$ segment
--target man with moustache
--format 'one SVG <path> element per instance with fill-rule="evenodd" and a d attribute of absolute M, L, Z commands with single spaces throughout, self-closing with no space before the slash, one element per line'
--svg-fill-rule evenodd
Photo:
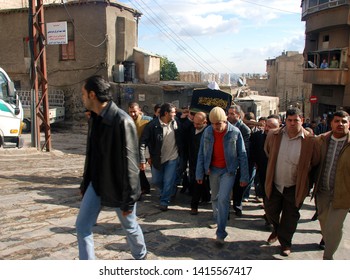
<path fill-rule="evenodd" d="M 194 116 L 193 121 L 193 125 L 189 133 L 189 174 L 191 187 L 192 191 L 191 208 L 190 215 L 197 215 L 199 203 L 201 198 L 205 201 L 210 201 L 210 194 L 209 183 L 206 175 L 203 181 L 203 184 L 198 184 L 195 178 L 196 167 L 201 138 L 204 131 L 207 126 L 207 117 L 206 113 L 202 112 L 197 112 Z"/>
<path fill-rule="evenodd" d="M 273 224 L 273 231 L 267 241 L 270 245 L 278 240 L 281 246 L 281 256 L 289 256 L 291 252 L 292 240 L 294 234 L 296 230 L 300 215 L 299 211 L 309 191 L 309 174 L 313 166 L 318 165 L 318 157 L 315 138 L 307 131 L 302 126 L 303 121 L 302 112 L 297 108 L 292 108 L 287 110 L 286 115 L 286 125 L 276 130 L 270 131 L 265 142 L 265 151 L 268 157 L 268 161 L 265 184 L 266 199 L 265 204 L 265 209 L 268 220 Z"/>
<path fill-rule="evenodd" d="M 343 224 L 350 207 L 350 153 L 349 115 L 346 111 L 336 111 L 331 118 L 331 131 L 320 135 L 318 139 L 320 144 L 321 154 L 320 164 L 317 171 L 317 178 L 315 186 L 315 196 L 318 216 L 325 245 L 325 249 L 323 259 L 328 260 L 332 260 L 335 253 L 341 241 Z"/>

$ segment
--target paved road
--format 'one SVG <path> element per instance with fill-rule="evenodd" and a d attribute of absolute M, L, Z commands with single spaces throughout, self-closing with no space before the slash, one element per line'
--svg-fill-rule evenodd
<path fill-rule="evenodd" d="M 34 148 L 30 148 L 30 135 L 25 135 L 27 146 L 22 149 L 0 149 L 0 259 L 15 260 L 70 260 L 77 259 L 77 243 L 74 225 L 79 205 L 78 187 L 80 183 L 83 167 L 86 134 L 84 129 L 79 129 L 72 133 L 60 130 L 52 133 L 53 152 L 39 152 Z M 165 212 L 158 211 L 158 192 L 152 187 L 151 194 L 144 196 L 138 204 L 139 223 L 143 229 L 149 252 L 148 259 L 153 260 L 167 259 L 190 260 L 227 260 L 231 259 L 246 260 L 268 260 L 279 259 L 318 260 L 322 259 L 322 251 L 317 248 L 321 237 L 318 222 L 309 221 L 314 213 L 314 204 L 307 198 L 301 212 L 301 217 L 294 241 L 291 255 L 287 258 L 279 256 L 279 246 L 265 244 L 269 233 L 261 217 L 263 212 L 258 203 L 250 202 L 244 204 L 243 216 L 239 218 L 231 214 L 227 230 L 229 234 L 224 249 L 217 249 L 214 244 L 215 230 L 206 227 L 211 218 L 211 205 L 203 205 L 198 216 L 189 215 L 190 196 L 179 191 L 169 210 Z M 95 244 L 97 258 L 106 260 L 119 259 L 132 259 L 126 241 L 115 213 L 109 209 L 104 209 L 101 213 L 95 228 Z M 345 224 L 343 241 L 336 255 L 336 259 L 350 259 L 350 223 L 348 218 Z"/>

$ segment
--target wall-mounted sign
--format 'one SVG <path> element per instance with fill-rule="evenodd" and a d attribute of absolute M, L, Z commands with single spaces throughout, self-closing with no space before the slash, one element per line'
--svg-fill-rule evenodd
<path fill-rule="evenodd" d="M 139 101 L 145 101 L 146 97 L 145 99 L 145 94 L 139 94 L 138 97 Z"/>
<path fill-rule="evenodd" d="M 47 44 L 51 45 L 64 44 L 68 44 L 68 39 L 67 22 L 63 21 L 61 22 L 57 22 L 47 23 L 46 26 L 47 40 Z"/>

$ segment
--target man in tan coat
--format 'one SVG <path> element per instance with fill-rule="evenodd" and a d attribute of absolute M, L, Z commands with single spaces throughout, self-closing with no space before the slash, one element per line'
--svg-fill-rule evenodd
<path fill-rule="evenodd" d="M 318 139 L 321 147 L 321 160 L 317 172 L 317 177 L 315 188 L 315 196 L 318 212 L 318 216 L 325 245 L 325 249 L 323 259 L 331 260 L 340 243 L 342 236 L 342 230 L 344 221 L 350 208 L 350 145 L 349 122 L 349 114 L 344 111 L 338 111 L 331 117 L 331 126 L 332 130 L 321 135 Z"/>
<path fill-rule="evenodd" d="M 317 165 L 319 156 L 317 152 L 315 138 L 308 133 L 302 126 L 302 112 L 297 108 L 287 109 L 286 116 L 286 126 L 269 132 L 265 144 L 265 151 L 268 157 L 268 161 L 265 185 L 266 198 L 265 209 L 268 220 L 273 224 L 273 231 L 267 241 L 270 244 L 279 241 L 281 245 L 281 256 L 289 256 L 291 250 L 292 238 L 296 230 L 298 221 L 300 217 L 299 211 L 309 190 L 309 173 L 313 165 Z"/>

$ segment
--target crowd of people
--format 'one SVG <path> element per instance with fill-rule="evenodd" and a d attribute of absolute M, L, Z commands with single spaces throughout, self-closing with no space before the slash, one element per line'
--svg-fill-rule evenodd
<path fill-rule="evenodd" d="M 226 226 L 231 206 L 238 217 L 243 215 L 243 202 L 248 199 L 252 188 L 255 192 L 255 200 L 261 203 L 265 213 L 262 218 L 271 229 L 271 233 L 267 240 L 268 245 L 279 241 L 282 256 L 289 256 L 292 248 L 292 241 L 300 216 L 299 212 L 306 197 L 311 193 L 314 197 L 324 244 L 324 259 L 332 259 L 341 241 L 343 224 L 350 207 L 349 161 L 350 145 L 348 112 L 337 111 L 326 120 L 326 127 L 320 127 L 318 132 L 310 128 L 311 122 L 303 122 L 303 115 L 298 108 L 288 108 L 284 124 L 278 115 L 265 116 L 258 119 L 250 112 L 244 113 L 240 106 L 234 104 L 226 111 L 219 107 L 212 108 L 210 112 L 192 112 L 187 106 L 179 109 L 170 103 L 158 104 L 154 107 L 154 118 L 145 116 L 137 102 L 129 103 L 128 114 L 122 110 L 112 101 L 109 91 L 110 85 L 101 76 L 93 76 L 86 80 L 82 88 L 83 103 L 90 112 L 88 140 L 83 180 L 81 185 L 82 201 L 76 224 L 80 259 L 95 259 L 92 228 L 96 222 L 102 205 L 115 208 L 126 235 L 134 259 L 146 259 L 147 251 L 142 230 L 136 220 L 136 206 L 142 194 L 150 193 L 151 184 L 159 190 L 159 209 L 163 212 L 170 210 L 169 206 L 179 187 L 192 196 L 188 214 L 198 215 L 200 202 L 212 202 L 212 219 L 208 226 L 216 230 L 215 245 L 220 248 L 224 246 L 227 235 Z M 151 182 L 144 176 L 148 164 L 151 169 Z"/>

